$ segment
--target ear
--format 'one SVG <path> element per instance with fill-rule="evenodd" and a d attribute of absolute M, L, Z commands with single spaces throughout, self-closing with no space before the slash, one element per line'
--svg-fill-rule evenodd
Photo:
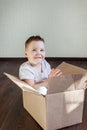
<path fill-rule="evenodd" d="M 24 52 L 26 58 L 28 56 L 27 53 L 27 51 Z"/>

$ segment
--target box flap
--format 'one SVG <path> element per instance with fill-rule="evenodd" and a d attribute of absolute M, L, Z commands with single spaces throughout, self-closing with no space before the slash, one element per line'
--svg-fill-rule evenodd
<path fill-rule="evenodd" d="M 34 93 L 39 95 L 40 94 L 36 91 L 38 90 L 36 90 L 23 81 L 20 80 L 16 77 L 10 74 L 6 73 L 3 73 L 11 80 L 24 91 L 30 91 Z"/>
<path fill-rule="evenodd" d="M 61 70 L 63 74 L 63 75 L 74 74 L 83 74 L 87 73 L 87 70 L 80 67 L 78 67 L 74 65 L 64 62 L 63 62 L 58 66 L 56 67 Z"/>
<path fill-rule="evenodd" d="M 87 74 L 73 74 L 72 77 L 74 81 L 75 87 L 75 89 L 82 89 L 80 88 L 86 89 L 87 87 Z"/>
<path fill-rule="evenodd" d="M 72 75 L 68 75 L 64 76 L 62 75 L 58 77 L 49 78 L 48 81 L 48 91 L 47 92 L 48 94 L 53 93 L 63 92 L 66 91 L 75 90 L 75 86 L 74 81 L 72 77 Z"/>
<path fill-rule="evenodd" d="M 58 68 L 62 71 L 62 75 L 58 77 L 53 77 L 48 79 L 48 94 L 52 93 L 56 93 L 61 92 L 74 90 L 79 89 L 85 89 L 87 86 L 87 70 L 84 69 L 70 64 L 64 62 L 57 67 Z"/>
<path fill-rule="evenodd" d="M 49 78 L 48 81 L 48 89 L 47 94 L 53 93 L 57 93 L 62 92 L 75 90 L 80 89 L 86 89 L 87 87 L 87 74 L 74 74 L 72 75 L 62 75 L 58 77 Z"/>

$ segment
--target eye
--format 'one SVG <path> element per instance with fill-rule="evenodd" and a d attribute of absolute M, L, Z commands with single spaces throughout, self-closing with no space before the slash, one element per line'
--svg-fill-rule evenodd
<path fill-rule="evenodd" d="M 40 51 L 42 52 L 46 50 L 42 49 Z"/>
<path fill-rule="evenodd" d="M 34 52 L 37 50 L 35 49 L 31 50 Z"/>

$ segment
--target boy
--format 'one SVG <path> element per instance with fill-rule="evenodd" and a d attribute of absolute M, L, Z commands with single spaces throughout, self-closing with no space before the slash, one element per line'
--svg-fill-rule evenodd
<path fill-rule="evenodd" d="M 24 81 L 34 88 L 38 90 L 39 93 L 45 95 L 47 91 L 47 87 L 46 89 L 48 83 L 47 81 L 48 77 L 59 76 L 62 74 L 60 70 L 56 69 L 52 69 L 51 71 L 51 68 L 49 64 L 45 59 L 45 50 L 44 39 L 42 37 L 38 36 L 32 36 L 26 40 L 25 45 L 25 56 L 27 57 L 28 61 L 23 63 L 20 67 L 19 70 L 19 75 L 20 79 Z"/>

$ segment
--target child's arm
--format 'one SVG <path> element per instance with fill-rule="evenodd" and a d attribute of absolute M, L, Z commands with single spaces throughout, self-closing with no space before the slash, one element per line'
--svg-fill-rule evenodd
<path fill-rule="evenodd" d="M 48 86 L 48 79 L 43 80 L 40 82 L 35 84 L 35 83 L 33 79 L 24 79 L 23 81 L 27 83 L 35 89 L 37 89 L 41 87 L 42 86 L 46 86 L 44 87 Z M 48 78 L 51 77 L 60 76 L 62 74 L 61 70 L 57 69 L 52 69 L 48 77 Z"/>
<path fill-rule="evenodd" d="M 42 86 L 47 86 L 48 82 L 47 79 L 44 80 L 38 83 L 34 83 L 34 80 L 32 79 L 24 79 L 23 81 L 30 85 L 31 86 L 35 89 L 37 89 L 41 87 Z"/>

